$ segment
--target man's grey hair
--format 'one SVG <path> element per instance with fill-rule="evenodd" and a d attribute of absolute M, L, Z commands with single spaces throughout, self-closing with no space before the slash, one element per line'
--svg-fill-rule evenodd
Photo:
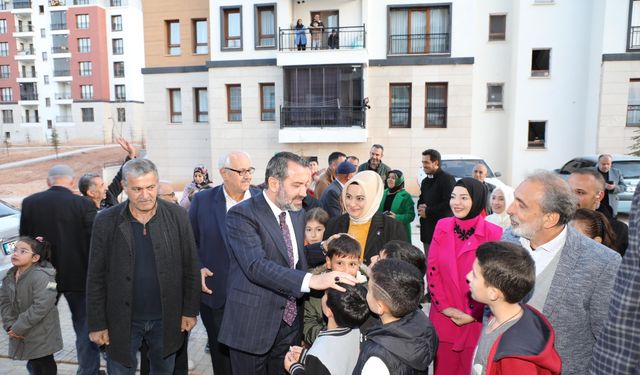
<path fill-rule="evenodd" d="M 80 192 L 83 196 L 87 196 L 87 194 L 88 190 L 89 190 L 95 186 L 94 179 L 94 178 L 98 177 L 102 177 L 98 173 L 90 172 L 81 176 L 78 182 L 78 188 Z"/>
<path fill-rule="evenodd" d="M 576 170 L 571 173 L 572 175 L 576 174 L 577 175 L 591 176 L 594 178 L 597 185 L 598 191 L 599 192 L 605 191 L 606 186 L 606 182 L 603 177 L 602 174 L 595 169 L 589 168 L 581 168 Z"/>
<path fill-rule="evenodd" d="M 606 157 L 610 157 L 609 158 L 613 159 L 613 156 L 610 154 L 606 154 L 606 153 L 605 154 L 601 154 L 598 156 L 598 160 L 599 162 L 602 158 Z"/>
<path fill-rule="evenodd" d="M 273 177 L 277 179 L 281 182 L 288 176 L 288 165 L 290 161 L 304 167 L 309 167 L 308 161 L 304 158 L 296 154 L 289 152 L 279 152 L 272 157 L 269 161 L 266 168 L 265 178 L 265 182 L 268 187 L 268 181 L 269 177 Z"/>
<path fill-rule="evenodd" d="M 145 158 L 136 158 L 132 159 L 125 163 L 122 169 L 123 183 L 124 186 L 127 186 L 129 177 L 133 177 L 136 178 L 149 173 L 153 173 L 158 179 L 158 173 L 157 168 L 154 163 L 150 160 Z"/>
<path fill-rule="evenodd" d="M 535 172 L 527 177 L 525 181 L 536 182 L 543 185 L 543 196 L 540 205 L 543 213 L 555 213 L 559 214 L 558 225 L 565 225 L 572 219 L 577 207 L 577 199 L 567 182 L 553 172 L 545 171 L 540 170 Z"/>
<path fill-rule="evenodd" d="M 242 155 L 246 157 L 250 160 L 251 160 L 251 158 L 248 153 L 247 153 L 243 151 L 232 151 L 228 153 L 221 156 L 218 160 L 218 169 L 221 169 L 227 167 L 231 167 L 231 157 L 237 155 Z"/>

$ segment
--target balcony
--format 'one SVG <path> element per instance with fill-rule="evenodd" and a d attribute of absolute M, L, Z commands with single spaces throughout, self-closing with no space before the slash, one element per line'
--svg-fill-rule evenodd
<path fill-rule="evenodd" d="M 367 138 L 367 132 L 365 126 L 365 114 L 364 107 L 280 107 L 280 120 L 279 143 L 315 143 L 319 142 L 344 143 L 365 142 Z"/>
<path fill-rule="evenodd" d="M 52 54 L 69 54 L 70 52 L 68 46 L 55 46 L 51 48 Z"/>
<path fill-rule="evenodd" d="M 630 28 L 629 45 L 629 49 L 632 50 L 640 50 L 640 26 L 633 26 Z"/>
<path fill-rule="evenodd" d="M 298 50 L 299 34 L 297 38 L 295 29 L 279 29 L 279 42 L 277 58 L 277 66 L 291 66 L 317 64 L 318 60 L 326 64 L 349 64 L 353 63 L 364 64 L 368 62 L 368 56 L 366 50 L 366 30 L 364 25 L 360 26 L 349 26 L 333 28 L 332 29 L 326 28 L 324 32 L 312 35 L 307 28 L 303 31 L 306 38 L 306 46 Z M 317 46 L 313 43 L 314 48 L 312 48 L 312 40 L 317 37 Z"/>
<path fill-rule="evenodd" d="M 51 29 L 52 31 L 61 30 L 68 30 L 68 27 L 66 22 L 62 23 L 52 23 L 51 25 Z"/>
<path fill-rule="evenodd" d="M 34 93 L 21 93 L 19 102 L 18 103 L 19 105 L 30 106 L 36 106 L 39 104 L 38 101 L 38 94 Z"/>
<path fill-rule="evenodd" d="M 37 73 L 34 71 L 23 71 L 22 73 L 21 71 L 16 81 L 20 83 L 37 82 Z"/>
<path fill-rule="evenodd" d="M 40 119 L 39 120 L 39 116 L 33 115 L 29 116 L 22 116 L 21 118 L 21 122 L 23 125 L 38 124 Z"/>
<path fill-rule="evenodd" d="M 432 33 L 430 34 L 393 34 L 388 36 L 388 55 L 441 54 L 450 54 L 450 33 Z"/>
<path fill-rule="evenodd" d="M 57 69 L 55 70 L 54 71 L 54 77 L 61 77 L 70 76 L 70 70 L 68 69 Z"/>
<path fill-rule="evenodd" d="M 20 25 L 16 26 L 16 30 L 13 34 L 14 37 L 31 38 L 33 37 L 33 27 L 30 23 L 26 25 Z"/>
<path fill-rule="evenodd" d="M 127 1 L 125 0 L 110 0 L 110 6 L 113 7 L 121 6 L 125 6 L 127 5 Z"/>
<path fill-rule="evenodd" d="M 56 123 L 72 123 L 73 121 L 73 117 L 70 115 L 62 115 L 60 116 L 56 116 Z"/>
<path fill-rule="evenodd" d="M 31 1 L 18 0 L 14 0 L 13 3 L 13 9 L 15 10 L 24 9 L 28 9 L 30 10 L 32 5 Z"/>
<path fill-rule="evenodd" d="M 66 6 L 66 0 L 49 0 L 49 6 L 51 7 Z"/>
<path fill-rule="evenodd" d="M 0 10 L 11 10 L 12 8 L 12 4 L 8 2 L 0 2 Z"/>
<path fill-rule="evenodd" d="M 629 126 L 640 126 L 640 105 L 628 105 L 627 114 L 627 118 L 626 125 Z"/>
<path fill-rule="evenodd" d="M 31 48 L 20 51 L 17 51 L 15 58 L 17 60 L 34 60 L 35 58 L 35 49 Z"/>

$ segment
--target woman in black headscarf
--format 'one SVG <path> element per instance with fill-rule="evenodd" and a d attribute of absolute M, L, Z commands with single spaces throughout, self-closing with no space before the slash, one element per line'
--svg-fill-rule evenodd
<path fill-rule="evenodd" d="M 435 360 L 435 375 L 466 375 L 470 373 L 473 356 L 482 328 L 483 305 L 471 299 L 466 275 L 471 271 L 477 247 L 486 242 L 500 240 L 503 228 L 485 221 L 481 214 L 486 204 L 486 190 L 480 182 L 472 178 L 463 178 L 456 183 L 451 194 L 450 206 L 454 216 L 439 220 L 436 226 L 428 255 L 428 268 L 427 279 L 432 300 L 429 316 L 436 330 L 440 341 Z"/>
<path fill-rule="evenodd" d="M 415 212 L 413 200 L 411 196 L 405 189 L 405 181 L 403 174 L 400 170 L 392 170 L 388 173 L 387 180 L 387 184 L 388 188 L 384 190 L 381 204 L 378 211 L 387 215 L 403 224 L 407 234 L 407 238 L 410 242 L 411 236 L 411 224 L 415 217 Z"/>

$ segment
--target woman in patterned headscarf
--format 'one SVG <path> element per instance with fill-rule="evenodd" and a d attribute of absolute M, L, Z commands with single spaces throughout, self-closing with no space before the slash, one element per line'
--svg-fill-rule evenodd
<path fill-rule="evenodd" d="M 203 164 L 199 164 L 194 167 L 193 176 L 193 180 L 185 186 L 182 197 L 180 201 L 181 206 L 188 210 L 190 206 L 193 195 L 202 190 L 212 187 L 212 183 L 209 179 L 208 170 Z"/>

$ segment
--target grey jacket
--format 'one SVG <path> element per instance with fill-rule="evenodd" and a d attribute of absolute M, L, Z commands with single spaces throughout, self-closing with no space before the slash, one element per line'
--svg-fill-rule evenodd
<path fill-rule="evenodd" d="M 9 338 L 9 357 L 18 360 L 26 360 L 40 358 L 54 353 L 62 349 L 63 347 L 58 311 L 55 304 L 57 293 L 55 279 L 56 272 L 48 261 L 41 265 L 37 264 L 30 267 L 22 274 L 17 282 L 15 278 L 16 267 L 11 268 L 4 279 L 0 291 L 0 312 L 5 331 L 12 330 L 24 339 Z"/>
<path fill-rule="evenodd" d="M 559 262 L 542 311 L 554 328 L 556 335 L 555 347 L 562 358 L 562 375 L 582 375 L 587 374 L 594 344 L 602 329 L 606 319 L 612 288 L 621 259 L 618 254 L 606 247 L 590 239 L 568 226 L 566 241 L 561 253 Z M 515 236 L 510 228 L 503 235 L 503 240 L 520 244 L 519 237 Z"/>
<path fill-rule="evenodd" d="M 610 168 L 609 173 L 609 180 L 612 181 L 615 186 L 613 190 L 609 190 L 607 191 L 609 198 L 609 203 L 612 209 L 613 216 L 615 217 L 618 212 L 618 208 L 619 198 L 618 194 L 626 191 L 626 185 L 624 181 L 624 178 L 620 170 L 615 168 Z M 596 166 L 592 168 L 599 172 L 597 164 Z"/>
<path fill-rule="evenodd" d="M 92 234 L 87 282 L 87 312 L 89 331 L 93 332 L 108 329 L 110 342 L 107 348 L 107 353 L 112 359 L 125 365 L 130 365 L 130 344 L 133 295 L 134 246 L 131 225 L 132 217 L 128 208 L 129 200 L 100 212 L 95 220 Z M 156 214 L 147 224 L 152 241 L 161 295 L 164 348 L 164 357 L 175 352 L 182 346 L 184 337 L 180 330 L 182 316 L 196 317 L 199 311 L 200 293 L 200 282 L 197 252 L 193 234 L 186 210 L 177 205 L 158 199 Z"/>

